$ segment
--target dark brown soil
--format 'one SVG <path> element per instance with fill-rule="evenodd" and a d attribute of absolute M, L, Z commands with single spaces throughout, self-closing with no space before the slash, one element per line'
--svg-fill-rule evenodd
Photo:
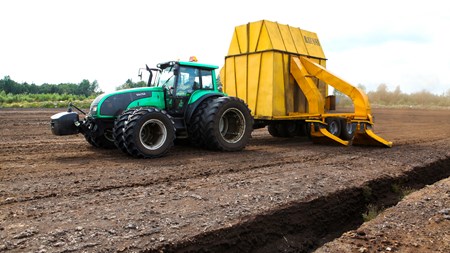
<path fill-rule="evenodd" d="M 450 179 L 446 178 L 419 191 L 413 192 L 395 206 L 384 211 L 374 219 L 364 224 L 357 229 L 346 232 L 339 238 L 331 242 L 326 244 L 314 252 L 320 253 L 329 252 L 450 252 Z"/>
<path fill-rule="evenodd" d="M 101 150 L 90 146 L 81 134 L 63 137 L 51 135 L 49 123 L 50 116 L 62 110 L 36 109 L 0 109 L 0 251 L 17 252 L 182 252 L 190 251 L 217 252 L 310 252 L 316 250 L 320 252 L 376 252 L 380 249 L 386 252 L 449 252 L 449 180 L 444 180 L 410 196 L 375 219 L 359 228 L 367 207 L 393 206 L 407 189 L 419 188 L 450 176 L 450 110 L 386 109 L 374 109 L 375 132 L 386 139 L 394 142 L 394 148 L 364 147 L 344 147 L 313 144 L 305 138 L 272 138 L 265 129 L 254 130 L 249 146 L 242 152 L 228 153 L 214 152 L 187 146 L 175 146 L 166 157 L 149 160 L 132 158 L 116 150 Z M 341 238 L 323 245 L 343 233 Z"/>

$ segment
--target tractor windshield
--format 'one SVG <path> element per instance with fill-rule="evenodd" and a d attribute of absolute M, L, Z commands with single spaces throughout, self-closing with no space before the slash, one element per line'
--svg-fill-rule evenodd
<path fill-rule="evenodd" d="M 157 86 L 162 87 L 172 88 L 174 85 L 175 76 L 174 69 L 175 69 L 173 65 L 172 66 L 168 66 L 165 68 L 163 68 L 161 73 L 159 77 L 159 81 L 157 82 Z"/>

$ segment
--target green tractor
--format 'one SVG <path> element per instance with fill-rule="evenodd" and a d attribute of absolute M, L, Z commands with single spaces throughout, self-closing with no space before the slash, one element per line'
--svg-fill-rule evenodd
<path fill-rule="evenodd" d="M 117 148 L 133 157 L 144 158 L 154 158 L 164 156 L 174 144 L 175 140 L 182 142 L 188 142 L 196 146 L 212 150 L 227 151 L 238 151 L 243 149 L 247 144 L 253 129 L 253 118 L 247 105 L 243 100 L 223 93 L 216 79 L 215 73 L 217 66 L 202 64 L 195 62 L 171 61 L 158 64 L 156 68 L 145 67 L 149 74 L 148 87 L 127 89 L 100 95 L 92 102 L 88 114 L 70 103 L 68 111 L 55 114 L 51 118 L 51 129 L 53 134 L 60 135 L 83 134 L 88 143 L 95 147 L 102 148 Z M 74 108 L 85 116 L 80 120 L 79 113 L 73 111 Z"/>

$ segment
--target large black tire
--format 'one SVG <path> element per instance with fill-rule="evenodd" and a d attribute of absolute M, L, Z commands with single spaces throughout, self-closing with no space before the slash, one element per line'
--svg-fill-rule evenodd
<path fill-rule="evenodd" d="M 93 136 L 85 135 L 85 138 L 88 143 L 97 148 L 111 149 L 115 148 L 113 136 L 112 131 L 112 129 L 106 129 L 103 131 L 105 131 L 103 135 L 98 136 L 94 137 Z"/>
<path fill-rule="evenodd" d="M 274 137 L 282 137 L 280 133 L 279 132 L 279 123 L 270 123 L 267 127 L 269 134 Z"/>
<path fill-rule="evenodd" d="M 289 120 L 291 121 L 285 121 L 273 122 L 268 125 L 268 130 L 270 134 L 274 137 L 293 138 L 291 137 L 299 136 L 301 132 L 300 125 L 297 121 Z"/>
<path fill-rule="evenodd" d="M 205 112 L 208 105 L 210 102 L 216 98 L 209 98 L 204 101 L 197 107 L 190 120 L 188 123 L 188 132 L 190 143 L 192 146 L 199 147 L 206 147 L 206 141 L 203 136 L 203 131 L 201 122 Z"/>
<path fill-rule="evenodd" d="M 341 122 L 339 118 L 335 118 L 331 117 L 332 118 L 326 118 L 327 128 L 328 131 L 332 134 L 339 137 L 340 136 L 342 127 L 341 126 Z"/>
<path fill-rule="evenodd" d="M 354 136 L 354 134 L 356 127 L 356 123 L 347 122 L 347 120 L 345 119 L 341 119 L 341 131 L 340 138 L 344 140 L 352 140 Z"/>
<path fill-rule="evenodd" d="M 156 108 L 149 108 L 145 109 L 140 109 L 135 111 L 129 118 L 128 122 L 124 128 L 124 139 L 127 152 L 134 157 L 143 158 L 154 158 L 164 156 L 174 144 L 175 134 L 175 127 L 172 118 L 166 112 Z"/>
<path fill-rule="evenodd" d="M 137 109 L 129 109 L 124 112 L 116 118 L 114 125 L 113 132 L 114 143 L 116 147 L 120 150 L 125 153 L 128 153 L 125 142 L 124 134 L 124 130 L 129 118 L 136 110 Z"/>
<path fill-rule="evenodd" d="M 199 107 L 194 114 L 189 125 L 191 138 L 195 142 L 199 145 L 211 150 L 228 151 L 238 151 L 243 149 L 247 144 L 253 129 L 253 118 L 248 107 L 243 100 L 236 97 L 219 97 L 204 101 Z"/>
<path fill-rule="evenodd" d="M 86 135 L 84 136 L 87 142 L 94 147 L 99 148 L 100 148 L 99 144 L 96 143 L 91 136 Z"/>

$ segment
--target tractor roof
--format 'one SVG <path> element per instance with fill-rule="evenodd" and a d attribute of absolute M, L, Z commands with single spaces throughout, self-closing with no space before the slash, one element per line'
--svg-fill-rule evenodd
<path fill-rule="evenodd" d="M 218 69 L 218 66 L 214 65 L 198 63 L 198 62 L 179 61 L 170 61 L 166 62 L 160 63 L 158 65 L 159 68 L 163 68 L 166 66 L 168 66 L 178 64 L 182 66 L 186 66 L 199 67 L 205 69 Z"/>

